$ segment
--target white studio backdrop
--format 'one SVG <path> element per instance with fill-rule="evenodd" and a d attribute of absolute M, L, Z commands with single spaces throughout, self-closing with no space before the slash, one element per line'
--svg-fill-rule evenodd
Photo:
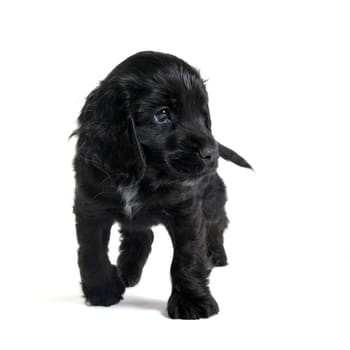
<path fill-rule="evenodd" d="M 348 1 L 249 1 L 2 1 L 0 5 L 1 179 L 0 268 L 1 283 L 0 292 L 1 349 L 33 347 L 40 349 L 83 348 L 181 348 L 218 346 L 227 349 L 350 349 L 350 227 L 349 218 L 350 184 L 349 140 L 350 94 L 350 14 Z M 157 226 L 154 247 L 139 286 L 127 291 L 121 304 L 110 308 L 92 308 L 84 305 L 79 287 L 79 274 L 76 262 L 76 243 L 72 210 L 74 182 L 71 164 L 74 152 L 74 139 L 67 141 L 86 96 L 111 69 L 128 56 L 140 50 L 163 51 L 177 55 L 200 69 L 207 82 L 214 134 L 219 141 L 237 151 L 254 166 L 255 174 L 220 160 L 219 172 L 228 188 L 227 212 L 231 222 L 225 237 L 230 266 L 212 272 L 211 289 L 221 308 L 220 314 L 208 320 L 185 322 L 168 320 L 165 314 L 166 302 L 170 292 L 169 270 L 173 251 L 165 229 Z M 118 228 L 114 227 L 110 257 L 115 261 L 118 247 Z"/>

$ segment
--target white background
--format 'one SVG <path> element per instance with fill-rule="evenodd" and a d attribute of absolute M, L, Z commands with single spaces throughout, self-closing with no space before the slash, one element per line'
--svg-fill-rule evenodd
<path fill-rule="evenodd" d="M 1 110 L 0 148 L 1 156 L 0 289 L 1 349 L 116 349 L 161 348 L 284 349 L 350 349 L 350 167 L 349 163 L 350 71 L 350 13 L 347 1 L 149 1 L 2 1 L 0 7 L 1 63 L 0 68 Z M 221 308 L 220 314 L 208 320 L 194 321 L 173 321 L 166 318 L 165 309 L 170 290 L 169 268 L 172 254 L 170 241 L 165 230 L 157 226 L 153 251 L 139 286 L 126 291 L 123 303 L 109 308 L 85 307 L 80 293 L 72 203 L 74 183 L 71 163 L 74 151 L 74 140 L 68 141 L 85 97 L 113 67 L 128 56 L 140 50 L 158 50 L 175 54 L 201 70 L 203 77 L 207 78 L 214 133 L 217 139 L 244 156 L 255 167 L 255 173 L 221 161 L 219 171 L 227 185 L 229 199 L 227 210 L 231 223 L 226 233 L 226 245 L 230 266 L 214 270 L 211 277 L 211 289 Z M 114 228 L 110 254 L 115 262 L 118 246 L 118 231 Z"/>

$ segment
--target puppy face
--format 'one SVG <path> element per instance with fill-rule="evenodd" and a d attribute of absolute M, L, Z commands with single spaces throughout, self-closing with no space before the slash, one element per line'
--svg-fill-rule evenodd
<path fill-rule="evenodd" d="M 136 57 L 130 65 L 134 68 L 131 73 L 132 81 L 130 88 L 134 97 L 131 103 L 132 114 L 135 125 L 136 134 L 144 154 L 146 165 L 157 171 L 158 175 L 171 179 L 182 180 L 192 180 L 214 171 L 217 167 L 218 153 L 218 147 L 212 135 L 207 93 L 203 82 L 198 72 L 183 61 L 173 56 L 167 55 L 156 57 L 147 54 Z"/>
<path fill-rule="evenodd" d="M 218 157 L 218 146 L 212 135 L 207 93 L 203 82 L 197 70 L 175 56 L 153 52 L 142 52 L 130 57 L 117 66 L 89 95 L 79 117 L 79 126 L 75 133 L 78 137 L 76 161 L 90 164 L 109 176 L 126 184 L 139 181 L 147 172 L 159 179 L 181 181 L 194 180 L 216 170 Z"/>

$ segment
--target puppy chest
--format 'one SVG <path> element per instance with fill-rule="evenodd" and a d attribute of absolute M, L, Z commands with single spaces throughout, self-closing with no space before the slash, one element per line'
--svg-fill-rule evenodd
<path fill-rule="evenodd" d="M 140 202 L 138 200 L 138 187 L 136 186 L 132 186 L 124 187 L 120 186 L 118 190 L 121 196 L 123 205 L 123 210 L 125 215 L 130 218 L 133 216 L 139 207 L 140 206 Z"/>

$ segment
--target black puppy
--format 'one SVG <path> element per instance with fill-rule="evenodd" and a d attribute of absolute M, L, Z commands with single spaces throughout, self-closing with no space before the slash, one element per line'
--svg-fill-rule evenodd
<path fill-rule="evenodd" d="M 78 257 L 83 292 L 88 304 L 109 306 L 120 301 L 126 287 L 137 284 L 150 251 L 153 239 L 152 226 L 161 223 L 168 229 L 174 248 L 174 255 L 171 267 L 172 291 L 168 304 L 168 313 L 171 318 L 192 319 L 205 318 L 218 313 L 218 306 L 208 287 L 208 277 L 212 267 L 226 265 L 227 261 L 223 243 L 223 234 L 228 222 L 224 208 L 226 196 L 224 183 L 216 172 L 219 156 L 246 168 L 251 166 L 233 151 L 216 142 L 211 132 L 211 123 L 206 89 L 198 71 L 177 57 L 167 54 L 152 52 L 141 52 L 130 57 L 115 68 L 88 97 L 79 117 L 79 127 L 73 134 L 78 136 L 74 166 L 76 174 L 76 191 L 74 209 L 79 246 Z M 107 254 L 111 227 L 115 222 L 119 223 L 122 237 L 117 267 L 111 264 Z"/>

